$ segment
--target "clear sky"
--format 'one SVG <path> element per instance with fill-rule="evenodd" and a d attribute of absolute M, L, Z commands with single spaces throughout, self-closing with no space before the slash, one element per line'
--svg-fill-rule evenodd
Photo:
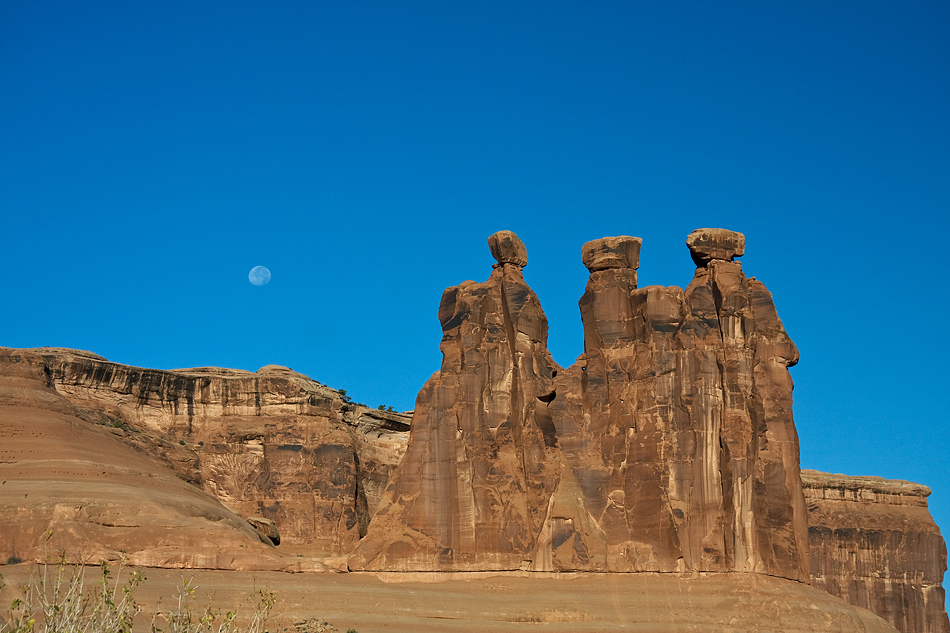
<path fill-rule="evenodd" d="M 947 240 L 950 235 L 950 3 L 941 2 L 356 2 L 0 2 L 0 266 L 3 272 L 0 346 L 59 346 L 91 350 L 116 362 L 158 368 L 218 365 L 255 370 L 266 364 L 287 365 L 364 403 L 411 409 L 420 386 L 440 366 L 438 304 L 443 288 L 491 274 L 486 237 L 499 229 L 515 230 L 528 246 L 527 280 L 540 297 L 550 322 L 550 350 L 566 366 L 584 350 L 577 302 L 587 278 L 579 250 L 588 239 L 624 234 L 643 237 L 640 284 L 686 285 L 694 272 L 684 238 L 695 227 L 725 227 L 747 234 L 746 272 L 768 285 L 802 360 L 792 371 L 803 467 L 912 480 L 932 486 L 931 510 L 945 532 L 950 531 L 948 328 Z M 258 264 L 271 269 L 271 283 L 252 286 L 247 273 Z"/>

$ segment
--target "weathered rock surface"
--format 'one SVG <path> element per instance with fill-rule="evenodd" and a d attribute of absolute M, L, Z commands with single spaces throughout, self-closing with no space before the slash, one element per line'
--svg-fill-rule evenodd
<path fill-rule="evenodd" d="M 585 243 L 582 248 L 582 262 L 592 273 L 603 270 L 614 269 L 637 269 L 639 265 L 639 255 L 642 244 L 641 238 L 626 236 L 616 236 L 603 238 Z"/>
<path fill-rule="evenodd" d="M 355 546 L 407 441 L 409 416 L 372 410 L 346 402 L 339 393 L 286 368 L 271 365 L 256 372 L 213 368 L 166 371 L 144 369 L 112 363 L 92 354 L 67 350 L 42 349 L 31 352 L 43 362 L 55 392 L 97 423 L 104 425 L 129 445 L 159 460 L 182 480 L 207 491 L 242 517 L 257 516 L 274 521 L 283 545 L 314 556 L 344 555 Z"/>
<path fill-rule="evenodd" d="M 443 330 L 443 367 L 425 384 L 417 399 L 406 456 L 394 474 L 366 536 L 349 563 L 352 568 L 386 570 L 451 570 L 518 569 L 535 560 L 548 506 L 558 482 L 555 430 L 546 406 L 553 396 L 553 377 L 557 369 L 546 348 L 547 323 L 537 298 L 524 281 L 519 263 L 512 263 L 498 244 L 517 245 L 510 250 L 523 251 L 520 240 L 509 232 L 493 235 L 488 241 L 498 264 L 485 283 L 466 282 L 444 292 L 438 314 Z"/>
<path fill-rule="evenodd" d="M 875 477 L 852 477 L 803 469 L 802 478 L 809 512 L 812 584 L 854 605 L 869 609 L 905 633 L 946 633 L 950 628 L 946 611 L 944 590 L 941 585 L 947 566 L 946 546 L 927 508 L 928 488 L 918 484 Z"/>
<path fill-rule="evenodd" d="M 0 356 L 0 531 L 0 557 L 41 561 L 63 548 L 70 561 L 124 558 L 135 565 L 240 569 L 300 569 L 299 562 L 283 560 L 272 546 L 264 544 L 255 530 L 211 495 L 183 481 L 166 464 L 130 447 L 113 427 L 99 425 L 55 391 L 42 358 L 29 352 L 5 350 Z"/>
<path fill-rule="evenodd" d="M 710 261 L 715 260 L 731 261 L 744 254 L 745 238 L 742 233 L 716 228 L 705 228 L 692 231 L 687 238 L 687 245 L 694 261 L 698 267 L 706 266 Z"/>
<path fill-rule="evenodd" d="M 558 440 L 582 492 L 585 507 L 605 546 L 607 571 L 754 571 L 804 581 L 809 578 L 807 524 L 799 474 L 798 440 L 792 419 L 792 383 L 787 368 L 797 362 L 798 352 L 783 329 L 767 289 L 759 282 L 745 278 L 740 263 L 705 257 L 688 288 L 652 286 L 638 290 L 635 267 L 593 268 L 580 307 L 585 333 L 585 354 L 556 380 L 558 397 L 552 405 Z M 690 235 L 709 254 L 721 244 L 742 245 L 742 234 L 708 230 Z M 742 252 L 741 246 L 728 251 L 730 257 Z"/>
<path fill-rule="evenodd" d="M 261 517 L 248 517 L 247 522 L 258 531 L 258 533 L 267 538 L 272 545 L 280 545 L 280 536 L 275 521 Z"/>
<path fill-rule="evenodd" d="M 504 230 L 495 233 L 489 237 L 488 241 L 491 254 L 495 258 L 499 265 L 511 264 L 523 269 L 527 264 L 527 251 L 525 245 L 516 234 L 511 231 Z"/>

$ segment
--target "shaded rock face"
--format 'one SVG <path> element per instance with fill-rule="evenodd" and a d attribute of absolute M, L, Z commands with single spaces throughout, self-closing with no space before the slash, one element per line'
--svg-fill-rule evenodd
<path fill-rule="evenodd" d="M 348 553 L 360 538 L 395 465 L 405 451 L 409 416 L 371 410 L 345 402 L 339 393 L 286 368 L 271 365 L 256 372 L 213 368 L 166 371 L 142 369 L 111 363 L 95 355 L 64 350 L 37 350 L 57 392 L 123 437 L 125 442 L 163 461 L 181 479 L 206 490 L 242 517 L 256 516 L 273 521 L 284 545 L 319 557 Z"/>
<path fill-rule="evenodd" d="M 812 584 L 854 605 L 868 609 L 883 618 L 903 633 L 945 633 L 950 630 L 941 583 L 947 567 L 947 553 L 945 543 L 927 508 L 928 488 L 922 485 L 873 477 L 854 477 L 804 470 L 802 476 L 809 515 Z"/>
<path fill-rule="evenodd" d="M 709 258 L 687 288 L 652 286 L 638 290 L 635 266 L 594 267 L 580 305 L 585 334 L 585 355 L 559 377 L 553 414 L 558 427 L 558 439 L 582 491 L 586 510 L 604 535 L 607 569 L 613 571 L 754 571 L 799 580 L 809 579 L 807 526 L 799 473 L 798 439 L 791 416 L 792 381 L 786 369 L 797 361 L 798 353 L 779 321 L 769 293 L 761 283 L 746 278 L 738 262 Z"/>
<path fill-rule="evenodd" d="M 526 261 L 523 244 L 509 231 L 488 240 L 498 263 L 486 283 L 465 282 L 444 292 L 438 313 L 443 331 L 443 365 L 418 394 L 406 456 L 393 477 L 367 534 L 349 563 L 353 568 L 397 570 L 444 570 L 519 569 L 536 559 L 549 504 L 557 485 L 559 469 L 554 425 L 547 407 L 554 395 L 553 379 L 557 369 L 546 348 L 547 322 L 537 298 L 524 281 L 520 266 L 509 260 Z"/>

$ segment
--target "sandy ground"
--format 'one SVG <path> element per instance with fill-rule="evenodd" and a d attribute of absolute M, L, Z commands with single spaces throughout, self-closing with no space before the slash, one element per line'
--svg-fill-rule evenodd
<path fill-rule="evenodd" d="M 147 630 L 152 613 L 169 609 L 184 578 L 191 579 L 197 605 L 210 602 L 224 610 L 237 608 L 243 613 L 253 612 L 252 594 L 261 589 L 273 593 L 278 603 L 271 632 L 295 631 L 294 623 L 310 616 L 329 623 L 343 632 L 353 628 L 360 633 L 386 632 L 485 631 L 630 631 L 660 633 L 678 631 L 705 632 L 744 631 L 893 631 L 883 621 L 807 585 L 764 576 L 740 574 L 711 574 L 686 578 L 665 574 L 582 574 L 538 576 L 496 575 L 485 573 L 451 574 L 348 573 L 342 574 L 292 574 L 277 572 L 245 572 L 145 569 L 146 580 L 135 593 L 147 616 L 138 630 Z M 29 565 L 0 567 L 7 586 L 0 594 L 4 611 L 30 573 Z M 96 580 L 99 571 L 91 568 L 88 578 Z"/>

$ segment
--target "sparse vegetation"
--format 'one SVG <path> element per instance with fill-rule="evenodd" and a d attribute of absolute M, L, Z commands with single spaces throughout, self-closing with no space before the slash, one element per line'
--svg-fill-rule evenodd
<path fill-rule="evenodd" d="M 8 558 L 6 562 L 7 565 L 14 565 L 22 563 L 22 559 L 20 557 L 13 555 Z"/>
<path fill-rule="evenodd" d="M 147 579 L 140 571 L 133 570 L 122 580 L 123 565 L 119 565 L 114 576 L 107 561 L 100 561 L 98 582 L 91 589 L 86 577 L 90 567 L 68 565 L 62 555 L 58 563 L 41 565 L 33 569 L 28 583 L 21 587 L 22 596 L 13 600 L 9 608 L 0 620 L 0 633 L 132 633 L 134 622 L 144 611 L 135 598 L 135 589 Z M 210 606 L 200 607 L 195 604 L 196 585 L 189 579 L 184 581 L 174 597 L 172 606 L 152 615 L 149 633 L 268 633 L 276 600 L 273 594 L 262 589 L 250 595 L 256 605 L 249 617 L 241 617 L 236 610 L 223 612 Z M 339 630 L 324 621 L 312 618 L 294 623 L 292 630 L 296 633 L 334 632 Z M 346 633 L 356 633 L 356 629 L 348 629 Z M 5 586 L 0 575 L 0 589 Z"/>

